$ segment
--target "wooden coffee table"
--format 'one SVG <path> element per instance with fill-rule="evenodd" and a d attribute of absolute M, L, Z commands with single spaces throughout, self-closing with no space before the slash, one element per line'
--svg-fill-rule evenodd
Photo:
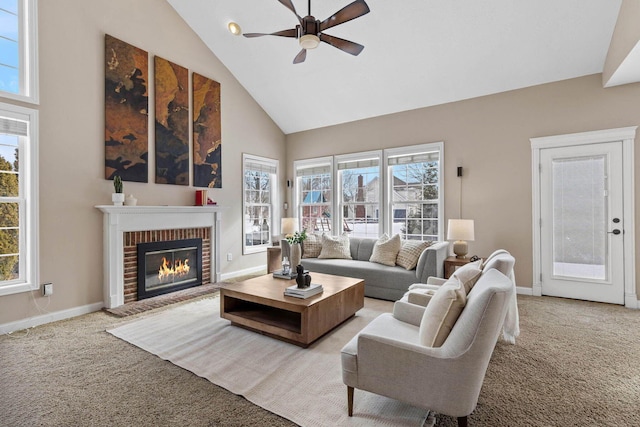
<path fill-rule="evenodd" d="M 322 284 L 324 292 L 306 299 L 284 296 L 285 287 L 295 285 L 295 280 L 274 279 L 271 274 L 232 284 L 223 285 L 220 290 L 220 317 L 230 320 L 233 325 L 239 326 L 271 336 L 303 347 L 307 346 L 352 316 L 364 306 L 364 281 L 360 279 L 317 273 L 312 273 L 312 282 Z"/>

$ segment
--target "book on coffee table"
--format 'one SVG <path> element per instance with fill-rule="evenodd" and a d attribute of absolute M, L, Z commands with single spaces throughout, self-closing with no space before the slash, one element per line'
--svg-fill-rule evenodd
<path fill-rule="evenodd" d="M 321 284 L 312 284 L 307 288 L 298 288 L 297 285 L 290 286 L 285 289 L 284 294 L 285 296 L 289 296 L 299 298 L 307 298 L 312 296 L 323 292 L 323 288 Z"/>

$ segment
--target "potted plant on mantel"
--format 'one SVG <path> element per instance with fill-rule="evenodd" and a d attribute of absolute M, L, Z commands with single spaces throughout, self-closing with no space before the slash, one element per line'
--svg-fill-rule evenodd
<path fill-rule="evenodd" d="M 121 177 L 118 175 L 116 175 L 113 180 L 114 190 L 115 191 L 112 195 L 112 201 L 115 206 L 122 206 L 124 201 L 123 184 Z"/>

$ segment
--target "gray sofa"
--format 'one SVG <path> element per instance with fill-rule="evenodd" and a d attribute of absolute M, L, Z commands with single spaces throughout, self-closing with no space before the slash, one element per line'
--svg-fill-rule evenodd
<path fill-rule="evenodd" d="M 399 266 L 387 266 L 369 261 L 377 238 L 364 238 L 350 237 L 350 249 L 352 260 L 342 259 L 332 259 L 302 258 L 301 263 L 305 269 L 309 270 L 312 277 L 314 272 L 324 273 L 365 279 L 365 296 L 381 299 L 395 301 L 400 299 L 407 291 L 409 286 L 414 283 L 426 283 L 429 276 L 443 277 L 443 263 L 448 254 L 449 242 L 437 242 L 425 249 L 419 258 L 417 267 L 411 271 Z M 287 250 L 283 248 L 283 255 Z"/>

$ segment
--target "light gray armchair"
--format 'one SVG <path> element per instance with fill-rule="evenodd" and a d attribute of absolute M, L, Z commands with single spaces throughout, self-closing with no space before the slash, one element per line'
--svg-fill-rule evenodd
<path fill-rule="evenodd" d="M 421 345 L 419 336 L 420 324 L 404 322 L 390 313 L 382 314 L 369 324 L 343 348 L 341 353 L 343 380 L 347 387 L 349 417 L 353 415 L 354 389 L 364 390 L 395 399 L 442 414 L 457 417 L 459 426 L 467 426 L 467 417 L 475 409 L 488 364 L 503 324 L 513 289 L 512 281 L 497 270 L 492 269 L 483 273 L 467 296 L 466 304 L 442 346 L 438 347 L 428 347 Z"/>

